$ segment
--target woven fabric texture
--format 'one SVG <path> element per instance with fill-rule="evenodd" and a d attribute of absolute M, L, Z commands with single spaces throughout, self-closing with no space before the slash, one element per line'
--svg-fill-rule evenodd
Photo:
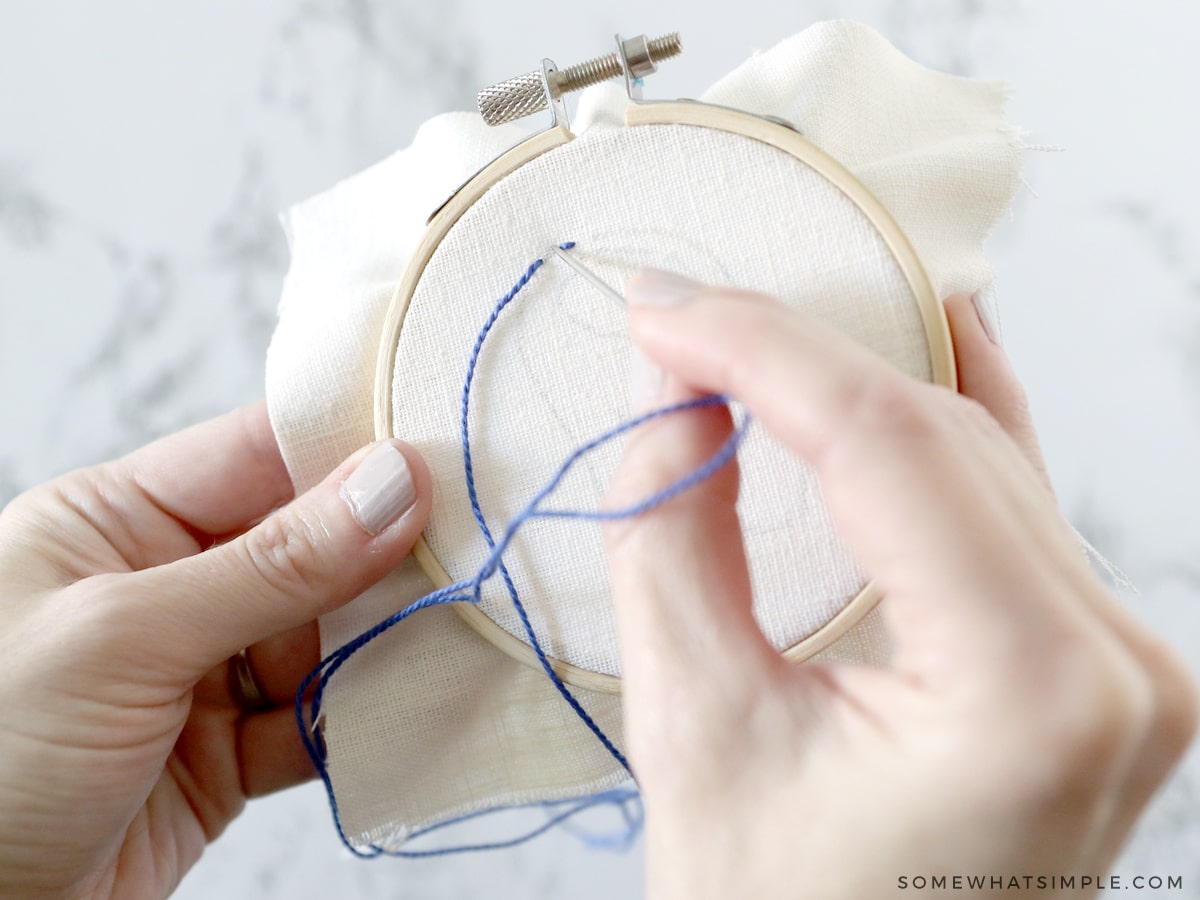
<path fill-rule="evenodd" d="M 401 338 L 393 393 L 397 432 L 421 447 L 438 480 L 440 514 L 430 532 L 431 547 L 454 576 L 473 570 L 483 552 L 464 502 L 445 502 L 462 495 L 456 402 L 470 341 L 495 300 L 549 244 L 575 239 L 581 258 L 615 286 L 643 263 L 768 291 L 829 319 L 917 377 L 928 377 L 927 352 L 911 299 L 888 254 L 858 211 L 812 172 L 775 152 L 722 134 L 686 135 L 677 127 L 619 128 L 624 99 L 608 86 L 585 94 L 575 124 L 578 139 L 504 182 L 460 221 L 427 270 Z M 330 685 L 322 717 L 330 769 L 345 830 L 353 841 L 399 844 L 413 829 L 472 809 L 583 794 L 619 782 L 623 774 L 559 699 L 543 675 L 511 659 L 478 636 L 449 608 L 425 610 L 360 652 Z M 1020 143 L 1003 118 L 1004 87 L 935 73 L 905 58 L 872 30 L 852 23 L 825 23 L 754 57 L 713 87 L 702 99 L 790 120 L 815 144 L 842 161 L 885 203 L 915 246 L 939 295 L 982 287 L 992 278 L 980 246 L 1019 184 Z M 474 171 L 525 136 L 516 126 L 488 130 L 475 115 L 451 114 L 427 122 L 408 149 L 289 211 L 285 219 L 293 256 L 266 369 L 271 420 L 298 491 L 310 487 L 357 447 L 372 440 L 375 361 L 386 308 L 429 213 Z M 566 450 L 627 414 L 623 312 L 596 290 L 551 262 L 507 316 L 482 359 L 475 421 L 481 498 L 496 528 L 538 488 Z M 755 433 L 746 449 L 745 492 L 760 623 L 779 647 L 819 627 L 864 580 L 828 525 L 816 486 L 804 470 Z M 596 671 L 618 672 L 610 615 L 596 597 L 603 570 L 593 525 L 539 526 L 528 529 L 510 557 L 525 596 L 555 598 L 535 605 L 535 622 L 552 652 Z M 323 650 L 329 651 L 433 587 L 411 560 L 385 581 L 321 623 Z M 886 658 L 886 629 L 877 610 L 823 655 L 882 664 Z M 562 505 L 593 506 L 615 460 L 615 450 L 579 474 Z M 619 698 L 579 692 L 591 715 L 620 742 Z M 488 594 L 486 612 L 514 631 L 503 595 Z M 634 189 L 639 179 L 675 178 L 677 192 Z M 803 584 L 784 583 L 783 573 L 803 573 Z M 667 151 L 688 165 L 663 165 Z"/>
<path fill-rule="evenodd" d="M 617 289 L 641 266 L 686 272 L 701 281 L 752 288 L 781 298 L 848 333 L 916 379 L 932 378 L 922 323 L 914 297 L 892 254 L 867 218 L 839 189 L 793 156 L 764 143 L 731 133 L 682 125 L 623 127 L 596 124 L 578 138 L 533 160 L 489 190 L 451 229 L 426 267 L 403 320 L 392 387 L 395 433 L 421 448 L 441 489 L 426 534 L 433 552 L 454 581 L 471 576 L 486 553 L 464 489 L 462 452 L 457 436 L 465 351 L 496 301 L 531 260 L 567 238 L 578 243 L 572 254 Z M 629 344 L 623 307 L 553 256 L 495 328 L 476 374 L 471 425 L 475 476 L 485 517 L 498 528 L 522 508 L 573 449 L 628 415 Z M 775 646 L 785 650 L 822 627 L 862 589 L 866 580 L 836 536 L 812 473 L 759 429 L 754 429 L 738 454 L 743 484 L 739 505 L 760 623 Z M 593 672 L 619 675 L 619 655 L 599 530 L 592 523 L 528 522 L 505 557 L 539 639 L 552 656 Z M 583 461 L 583 467 L 555 493 L 555 508 L 597 509 L 622 450 L 613 442 Z M 481 609 L 516 637 L 526 636 L 504 585 L 497 579 L 485 585 Z"/>

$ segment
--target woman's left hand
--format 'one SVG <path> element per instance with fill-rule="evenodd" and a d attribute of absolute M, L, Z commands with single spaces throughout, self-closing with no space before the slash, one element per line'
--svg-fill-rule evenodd
<path fill-rule="evenodd" d="M 8 669 L 0 686 L 0 896 L 166 897 L 210 842 L 239 813 L 247 799 L 304 781 L 315 774 L 296 732 L 292 703 L 297 684 L 319 659 L 315 618 L 347 602 L 394 568 L 407 554 L 429 515 L 430 473 L 412 448 L 390 440 L 362 449 L 309 492 L 296 499 L 261 403 L 181 432 L 114 462 L 71 473 L 19 496 L 0 515 L 0 656 Z M 242 649 L 262 696 L 252 710 L 237 685 L 236 659 Z"/>

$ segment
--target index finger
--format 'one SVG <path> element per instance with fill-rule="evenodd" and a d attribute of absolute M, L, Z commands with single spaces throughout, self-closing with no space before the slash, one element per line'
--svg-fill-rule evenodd
<path fill-rule="evenodd" d="M 676 290 L 673 308 L 637 308 L 631 315 L 631 332 L 648 357 L 697 389 L 728 394 L 744 403 L 764 426 L 815 469 L 838 530 L 861 563 L 888 594 L 893 614 L 897 602 L 905 607 L 904 618 L 961 643 L 965 632 L 984 633 L 1001 642 L 1047 617 L 1046 592 L 1030 590 L 1029 571 L 1048 579 L 1076 554 L 1070 536 L 1027 460 L 981 407 L 949 390 L 913 380 L 849 337 L 763 296 L 698 287 L 684 297 Z M 632 306 L 653 290 L 636 278 L 627 293 Z"/>
<path fill-rule="evenodd" d="M 292 499 L 294 490 L 270 424 L 265 402 L 259 401 L 158 440 L 130 454 L 113 464 L 151 503 L 190 528 L 207 535 L 219 536 L 241 531 L 266 514 Z"/>

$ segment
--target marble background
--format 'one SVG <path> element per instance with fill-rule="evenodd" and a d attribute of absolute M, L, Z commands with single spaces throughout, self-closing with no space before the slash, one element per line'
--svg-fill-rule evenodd
<path fill-rule="evenodd" d="M 1200 272 L 1197 164 L 1200 5 L 1169 0 L 1040 3 L 985 0 L 661 2 L 651 10 L 630 0 L 573 6 L 536 0 L 515 7 L 476 0 L 256 0 L 106 0 L 6 0 L 0 10 L 0 465 L 0 502 L 55 473 L 117 454 L 156 436 L 262 395 L 263 360 L 287 254 L 277 211 L 407 144 L 420 120 L 440 110 L 470 107 L 477 86 L 526 70 L 547 54 L 565 65 L 607 50 L 610 33 L 683 31 L 689 51 L 651 83 L 651 95 L 694 94 L 741 59 L 820 18 L 849 17 L 871 22 L 911 55 L 934 67 L 1012 83 L 1011 119 L 1028 130 L 1030 143 L 1062 146 L 1066 153 L 1032 154 L 1014 213 L 992 239 L 1009 352 L 1027 384 L 1061 502 L 1078 526 L 1141 587 L 1127 603 L 1200 666 Z M 559 833 L 515 851 L 429 862 L 353 862 L 339 850 L 322 794 L 310 786 L 259 802 L 217 842 L 178 893 L 185 898 L 611 897 L 637 895 L 641 856 L 588 852 Z M 1195 752 L 1147 814 L 1117 870 L 1184 875 L 1191 894 L 1200 884 L 1200 753 Z"/>

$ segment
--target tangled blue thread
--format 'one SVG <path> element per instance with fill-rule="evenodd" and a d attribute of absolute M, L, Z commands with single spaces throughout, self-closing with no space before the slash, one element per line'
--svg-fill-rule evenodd
<path fill-rule="evenodd" d="M 641 827 L 642 817 L 637 790 L 622 787 L 581 798 L 502 807 L 468 813 L 412 832 L 408 840 L 494 812 L 531 806 L 545 808 L 551 813 L 544 824 L 515 838 L 502 841 L 422 850 L 388 849 L 378 845 L 354 846 L 345 834 L 326 761 L 326 751 L 318 727 L 325 690 L 331 678 L 357 651 L 419 610 L 454 602 L 480 603 L 483 584 L 499 573 L 527 637 L 548 679 L 576 715 L 612 757 L 629 772 L 628 760 L 570 692 L 554 669 L 537 636 L 502 556 L 521 527 L 531 519 L 568 519 L 598 521 L 632 518 L 668 501 L 712 476 L 734 458 L 751 420 L 746 415 L 714 455 L 702 465 L 649 497 L 622 509 L 597 511 L 557 509 L 544 505 L 576 463 L 597 448 L 652 420 L 686 411 L 728 404 L 726 396 L 710 395 L 651 411 L 626 421 L 572 451 L 541 491 L 509 522 L 497 541 L 486 523 L 479 501 L 469 438 L 470 397 L 478 361 L 485 341 L 501 315 L 545 263 L 540 257 L 530 265 L 509 291 L 497 302 L 477 336 L 470 355 L 460 401 L 460 433 L 467 490 L 473 514 L 489 553 L 474 576 L 434 591 L 398 611 L 329 654 L 303 679 L 296 693 L 295 714 L 302 741 L 326 789 L 334 822 L 342 843 L 355 855 L 368 858 L 382 855 L 415 858 L 511 847 L 531 839 L 587 809 L 606 804 L 619 807 L 626 826 L 622 836 L 583 837 L 588 843 L 600 846 L 628 846 Z M 311 687 L 313 692 L 306 716 L 304 697 Z M 575 247 L 574 241 L 559 245 L 564 251 Z"/>

